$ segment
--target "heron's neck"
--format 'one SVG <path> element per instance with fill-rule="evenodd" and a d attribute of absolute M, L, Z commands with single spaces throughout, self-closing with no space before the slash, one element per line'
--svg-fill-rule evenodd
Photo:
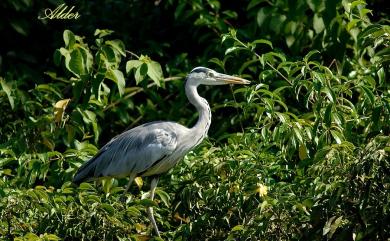
<path fill-rule="evenodd" d="M 206 136 L 210 126 L 211 122 L 211 113 L 210 108 L 208 103 L 204 98 L 200 97 L 197 91 L 197 86 L 187 82 L 185 90 L 186 90 L 186 94 L 190 102 L 191 103 L 195 106 L 199 114 L 199 117 L 197 123 L 190 129 L 194 132 L 194 137 L 199 137 L 202 139 Z"/>

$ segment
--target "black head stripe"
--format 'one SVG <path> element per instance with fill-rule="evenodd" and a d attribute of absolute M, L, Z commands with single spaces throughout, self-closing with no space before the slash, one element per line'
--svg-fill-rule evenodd
<path fill-rule="evenodd" d="M 209 69 L 204 67 L 198 67 L 194 68 L 191 72 L 192 73 L 204 73 L 208 72 Z"/>

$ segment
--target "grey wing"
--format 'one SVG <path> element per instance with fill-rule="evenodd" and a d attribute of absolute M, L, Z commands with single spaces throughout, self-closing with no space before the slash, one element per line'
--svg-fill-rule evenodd
<path fill-rule="evenodd" d="M 80 183 L 83 181 L 101 177 L 122 177 L 130 175 L 132 173 L 138 174 L 144 172 L 160 160 L 169 155 L 175 150 L 177 143 L 177 137 L 174 131 L 169 129 L 163 129 L 161 126 L 157 127 L 150 127 L 140 126 L 123 133 L 114 138 L 101 149 L 96 156 L 80 167 L 73 180 L 74 183 Z"/>

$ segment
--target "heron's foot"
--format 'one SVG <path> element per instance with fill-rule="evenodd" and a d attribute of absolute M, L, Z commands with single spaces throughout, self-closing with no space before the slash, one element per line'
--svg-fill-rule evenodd
<path fill-rule="evenodd" d="M 157 226 L 156 222 L 154 218 L 153 209 L 152 207 L 149 207 L 147 210 L 149 218 L 152 224 L 153 228 L 155 232 L 158 237 L 161 237 L 160 233 Z"/>

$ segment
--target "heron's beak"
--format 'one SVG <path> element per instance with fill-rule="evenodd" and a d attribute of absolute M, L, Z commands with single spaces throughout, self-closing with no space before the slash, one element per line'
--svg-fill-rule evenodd
<path fill-rule="evenodd" d="M 218 73 L 215 77 L 215 79 L 219 82 L 226 84 L 250 84 L 250 81 L 247 80 L 242 78 Z"/>

